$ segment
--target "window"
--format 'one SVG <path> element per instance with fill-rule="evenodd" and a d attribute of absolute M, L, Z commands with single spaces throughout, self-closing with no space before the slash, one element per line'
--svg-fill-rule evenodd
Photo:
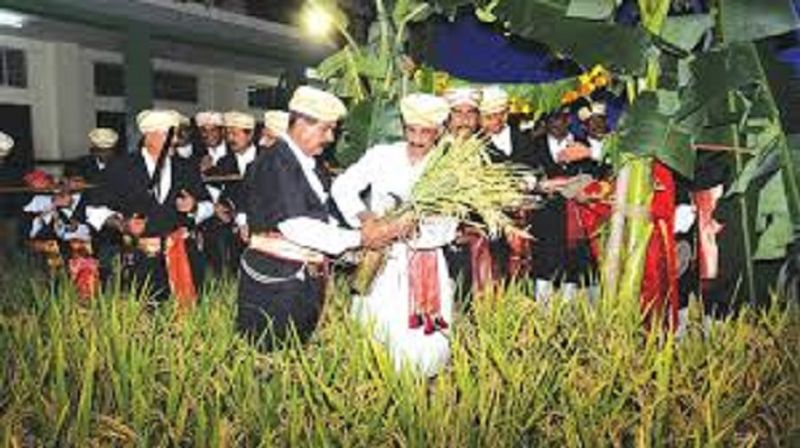
<path fill-rule="evenodd" d="M 125 84 L 123 68 L 121 64 L 105 63 L 98 62 L 94 64 L 94 86 L 95 94 L 99 96 L 121 97 L 125 96 Z"/>
<path fill-rule="evenodd" d="M 252 85 L 247 88 L 248 100 L 248 106 L 252 109 L 275 109 L 285 107 L 288 100 L 288 96 L 286 89 L 274 86 L 264 85 Z"/>
<path fill-rule="evenodd" d="M 198 94 L 197 79 L 195 76 L 173 72 L 165 71 L 158 71 L 154 73 L 154 99 L 177 101 L 193 103 L 197 103 Z"/>
<path fill-rule="evenodd" d="M 23 50 L 10 48 L 0 47 L 0 86 L 4 86 L 20 88 L 27 88 L 27 70 L 25 54 Z"/>

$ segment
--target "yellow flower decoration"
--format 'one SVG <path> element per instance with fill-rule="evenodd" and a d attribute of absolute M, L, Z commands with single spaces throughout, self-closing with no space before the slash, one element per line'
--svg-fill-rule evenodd
<path fill-rule="evenodd" d="M 580 96 L 578 92 L 573 90 L 574 91 L 569 91 L 564 94 L 561 99 L 561 101 L 562 105 L 567 104 L 569 104 L 577 100 Z"/>

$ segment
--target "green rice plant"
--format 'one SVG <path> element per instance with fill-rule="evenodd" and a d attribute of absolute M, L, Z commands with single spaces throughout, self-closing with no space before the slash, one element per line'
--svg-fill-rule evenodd
<path fill-rule="evenodd" d="M 195 312 L 181 315 L 170 302 L 152 310 L 135 295 L 112 284 L 90 304 L 81 304 L 69 286 L 26 288 L 38 297 L 14 297 L 20 304 L 0 304 L 0 346 L 5 354 L 0 368 L 0 436 L 5 446 L 269 446 L 300 445 L 323 446 L 446 446 L 593 445 L 720 446 L 787 445 L 792 432 L 800 428 L 798 369 L 800 322 L 796 309 L 783 306 L 779 297 L 766 309 L 745 309 L 721 321 L 705 322 L 698 304 L 693 304 L 686 333 L 679 339 L 657 328 L 643 331 L 638 303 L 615 297 L 592 304 L 584 296 L 568 302 L 556 297 L 547 305 L 533 301 L 524 281 L 473 299 L 472 306 L 457 313 L 451 335 L 452 361 L 436 378 L 427 381 L 408 370 L 396 371 L 388 351 L 371 337 L 371 331 L 349 317 L 350 298 L 345 277 L 335 277 L 317 334 L 304 346 L 292 339 L 280 350 L 261 354 L 234 331 L 235 289 L 230 281 L 207 286 Z M 31 277 L 23 270 L 10 281 Z"/>

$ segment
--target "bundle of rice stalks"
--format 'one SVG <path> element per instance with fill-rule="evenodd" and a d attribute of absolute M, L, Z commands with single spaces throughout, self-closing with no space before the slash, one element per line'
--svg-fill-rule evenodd
<path fill-rule="evenodd" d="M 522 166 L 504 163 L 492 163 L 485 151 L 488 143 L 484 137 L 474 136 L 448 137 L 442 139 L 432 151 L 423 173 L 413 187 L 410 200 L 400 205 L 391 215 L 400 216 L 410 214 L 413 219 L 418 221 L 427 217 L 446 217 L 458 219 L 493 234 L 511 230 L 515 227 L 509 212 L 532 202 L 532 197 L 526 193 L 526 185 L 531 173 Z M 363 252 L 354 280 L 354 289 L 360 294 L 367 293 L 374 279 L 384 264 L 386 254 L 385 250 Z"/>

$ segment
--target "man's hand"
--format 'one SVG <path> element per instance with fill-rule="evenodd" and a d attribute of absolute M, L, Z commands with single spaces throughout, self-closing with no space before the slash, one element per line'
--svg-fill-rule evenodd
<path fill-rule="evenodd" d="M 363 220 L 361 228 L 362 244 L 368 248 L 375 249 L 383 247 L 389 244 L 398 238 L 408 236 L 416 228 L 416 224 L 411 215 L 404 215 L 390 220 L 372 217 Z"/>
<path fill-rule="evenodd" d="M 204 173 L 210 169 L 215 165 L 211 156 L 207 154 L 202 157 L 199 165 L 200 167 L 201 172 Z"/>
<path fill-rule="evenodd" d="M 574 143 L 560 151 L 557 157 L 557 162 L 562 163 L 568 163 L 587 159 L 591 157 L 591 150 L 586 146 L 580 143 Z"/>
<path fill-rule="evenodd" d="M 176 200 L 176 207 L 179 213 L 189 213 L 193 212 L 196 206 L 196 201 L 194 197 L 189 193 L 185 190 L 181 190 Z"/>

